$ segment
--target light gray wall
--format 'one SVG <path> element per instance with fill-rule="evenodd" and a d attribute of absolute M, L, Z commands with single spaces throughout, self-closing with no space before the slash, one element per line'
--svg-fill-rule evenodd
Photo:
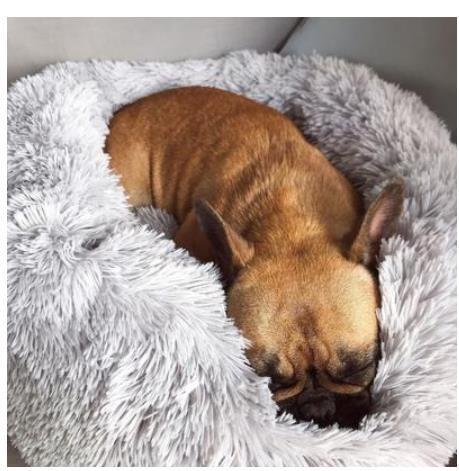
<path fill-rule="evenodd" d="M 293 34 L 282 51 L 288 53 L 311 54 L 314 50 L 323 55 L 333 55 L 369 65 L 382 77 L 389 81 L 397 82 L 403 87 L 414 91 L 420 95 L 429 107 L 443 119 L 455 137 L 457 122 L 456 97 L 457 85 L 457 33 L 456 18 L 308 18 Z"/>
<path fill-rule="evenodd" d="M 232 50 L 251 48 L 262 52 L 274 50 L 281 45 L 298 21 L 298 18 L 8 18 L 7 26 L 8 52 L 8 83 L 26 74 L 35 73 L 48 64 L 68 60 L 85 60 L 93 58 L 106 59 L 174 61 L 192 58 L 216 57 Z"/>
<path fill-rule="evenodd" d="M 8 83 L 26 74 L 35 73 L 47 64 L 68 60 L 106 59 L 175 61 L 190 58 L 216 57 L 232 50 L 251 48 L 261 51 L 277 50 L 298 22 L 299 18 L 8 18 Z M 296 29 L 284 48 L 284 52 L 307 54 L 316 51 L 325 55 L 334 55 L 370 65 L 385 79 L 399 83 L 403 87 L 417 92 L 423 99 L 447 124 L 455 137 L 456 133 L 456 43 L 457 28 L 455 18 L 308 18 Z"/>

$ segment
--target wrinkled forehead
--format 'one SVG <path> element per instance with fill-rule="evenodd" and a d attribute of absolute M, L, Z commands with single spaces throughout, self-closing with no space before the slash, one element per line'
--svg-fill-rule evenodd
<path fill-rule="evenodd" d="M 326 334 L 327 338 L 334 338 L 333 342 L 337 348 L 357 348 L 362 349 L 366 348 L 373 349 L 375 345 L 368 345 L 369 340 L 374 339 L 377 331 L 377 321 L 376 312 L 379 302 L 377 280 L 363 267 L 356 265 L 342 271 L 335 272 L 326 283 L 323 283 L 323 289 L 312 288 L 307 297 L 312 300 L 313 307 L 310 311 L 310 318 L 315 324 L 318 331 Z"/>
<path fill-rule="evenodd" d="M 377 280 L 364 267 L 350 263 L 346 263 L 327 273 L 322 276 L 312 276 L 301 284 L 301 293 L 297 296 L 293 296 L 288 300 L 290 313 L 305 327 L 313 329 L 312 334 L 324 337 L 330 340 L 333 339 L 334 348 L 338 348 L 341 340 L 343 349 L 374 348 L 368 344 L 375 338 L 377 330 L 377 323 L 376 312 L 379 302 Z"/>
<path fill-rule="evenodd" d="M 362 265 L 348 263 L 340 269 L 336 270 L 330 275 L 329 282 L 329 288 L 335 290 L 335 295 L 341 302 L 350 303 L 361 303 L 366 301 L 373 300 L 377 297 L 378 291 L 376 278 Z"/>

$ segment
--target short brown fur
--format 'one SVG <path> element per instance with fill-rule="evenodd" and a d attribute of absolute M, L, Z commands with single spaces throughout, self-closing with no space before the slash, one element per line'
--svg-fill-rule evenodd
<path fill-rule="evenodd" d="M 332 391 L 347 393 L 356 392 L 367 386 L 374 376 L 377 335 L 376 310 L 379 300 L 376 281 L 366 267 L 373 261 L 383 231 L 399 214 L 403 197 L 401 183 L 393 183 L 372 206 L 365 219 L 360 198 L 348 181 L 327 160 L 318 149 L 309 144 L 291 121 L 277 111 L 237 95 L 213 88 L 191 87 L 171 90 L 149 96 L 121 109 L 112 120 L 106 148 L 111 157 L 111 166 L 120 177 L 132 206 L 153 205 L 171 212 L 180 224 L 175 240 L 202 261 L 214 260 L 220 265 L 228 284 L 228 311 L 251 344 L 246 354 L 258 374 L 270 375 L 283 386 L 274 396 L 279 401 L 299 393 L 309 384 L 312 372 L 320 384 Z"/>

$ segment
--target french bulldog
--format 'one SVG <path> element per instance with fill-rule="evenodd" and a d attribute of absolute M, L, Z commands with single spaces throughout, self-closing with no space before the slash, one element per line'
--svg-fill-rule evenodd
<path fill-rule="evenodd" d="M 270 377 L 275 400 L 279 403 L 316 389 L 344 397 L 363 394 L 375 376 L 378 347 L 378 327 L 376 313 L 380 300 L 375 265 L 381 239 L 389 235 L 402 208 L 403 184 L 398 180 L 389 182 L 365 213 L 361 198 L 349 182 L 318 149 L 309 143 L 291 120 L 274 109 L 233 93 L 207 87 L 188 87 L 168 90 L 148 96 L 120 109 L 111 120 L 106 145 L 111 167 L 116 172 L 132 206 L 153 205 L 173 213 L 179 224 L 175 242 L 203 262 L 215 261 L 221 269 L 227 291 L 227 311 L 249 343 L 246 353 L 249 362 L 258 375 Z"/>

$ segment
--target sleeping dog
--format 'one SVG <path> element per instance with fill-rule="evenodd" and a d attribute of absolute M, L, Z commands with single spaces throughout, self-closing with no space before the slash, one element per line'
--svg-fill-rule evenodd
<path fill-rule="evenodd" d="M 290 403 L 305 394 L 350 397 L 364 393 L 374 378 L 378 351 L 378 331 L 376 310 L 380 301 L 374 265 L 381 239 L 389 234 L 402 206 L 404 185 L 398 181 L 389 183 L 364 214 L 360 197 L 343 175 L 331 165 L 319 150 L 311 145 L 289 119 L 273 109 L 232 93 L 212 88 L 190 87 L 170 90 L 151 95 L 121 109 L 112 119 L 106 145 L 111 167 L 118 175 L 133 207 L 150 205 L 167 210 L 175 216 L 179 224 L 175 242 L 203 262 L 214 261 L 219 265 L 227 288 L 227 311 L 250 344 L 245 354 L 258 375 L 270 377 L 275 400 L 280 403 Z"/>

